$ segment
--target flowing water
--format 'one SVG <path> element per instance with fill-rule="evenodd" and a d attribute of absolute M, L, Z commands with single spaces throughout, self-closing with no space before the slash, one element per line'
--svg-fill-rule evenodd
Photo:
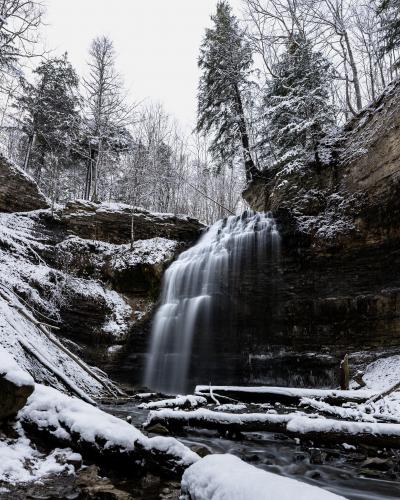
<path fill-rule="evenodd" d="M 313 445 L 309 442 L 300 443 L 296 440 L 276 433 L 261 432 L 244 434 L 243 439 L 235 440 L 220 436 L 216 431 L 209 431 L 202 429 L 187 428 L 185 432 L 176 437 L 189 447 L 196 445 L 206 446 L 212 453 L 230 453 L 238 456 L 245 461 L 264 470 L 312 484 L 331 491 L 349 500 L 398 500 L 400 496 L 399 470 L 400 454 L 398 450 L 382 449 L 366 446 L 351 447 L 347 445 L 327 446 Z M 132 401 L 116 406 L 103 406 L 104 410 L 121 418 L 131 416 L 133 424 L 139 428 L 147 418 L 148 410 L 138 408 L 138 403 Z M 288 412 L 296 410 L 276 405 L 277 412 Z M 160 498 L 159 495 L 147 498 Z"/>
<path fill-rule="evenodd" d="M 170 394 L 184 393 L 191 366 L 191 357 L 194 338 L 198 335 L 206 336 L 217 309 L 231 319 L 235 312 L 231 307 L 232 301 L 238 282 L 232 281 L 231 276 L 236 276 L 236 281 L 240 280 L 241 273 L 251 264 L 261 265 L 265 259 L 278 259 L 280 239 L 275 221 L 270 213 L 246 212 L 240 216 L 232 216 L 217 222 L 206 231 L 197 244 L 185 252 L 170 266 L 165 275 L 162 289 L 161 304 L 155 316 L 152 332 L 150 352 L 147 363 L 144 384 L 151 389 Z"/>

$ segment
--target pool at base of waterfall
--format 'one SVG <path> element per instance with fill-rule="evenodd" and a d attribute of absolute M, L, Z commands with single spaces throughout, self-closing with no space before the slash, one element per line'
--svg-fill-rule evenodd
<path fill-rule="evenodd" d="M 297 439 L 289 438 L 281 434 L 264 432 L 244 433 L 241 439 L 229 439 L 222 437 L 216 432 L 190 428 L 175 437 L 189 447 L 201 446 L 213 453 L 230 453 L 259 468 L 325 488 L 350 500 L 397 500 L 400 496 L 400 450 L 392 450 L 380 449 L 369 446 L 351 446 L 344 443 L 337 446 L 316 446 L 309 442 L 300 443 Z M 145 422 L 149 411 L 137 407 L 140 403 L 130 402 L 116 405 L 111 402 L 102 406 L 103 410 L 124 419 L 128 416 L 132 416 L 132 424 L 139 427 Z M 277 411 L 283 411 L 282 407 L 278 405 Z"/>

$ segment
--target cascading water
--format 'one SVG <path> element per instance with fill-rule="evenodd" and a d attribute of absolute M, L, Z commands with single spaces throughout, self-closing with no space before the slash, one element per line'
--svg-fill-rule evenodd
<path fill-rule="evenodd" d="M 224 309 L 226 314 L 235 314 L 229 306 L 230 299 L 237 283 L 232 286 L 231 274 L 239 278 L 248 265 L 260 265 L 266 259 L 276 259 L 279 254 L 280 239 L 276 224 L 271 213 L 262 213 L 246 212 L 240 216 L 232 216 L 217 222 L 208 229 L 196 245 L 183 253 L 167 270 L 164 279 L 160 306 L 155 316 L 152 332 L 150 351 L 146 366 L 145 385 L 154 390 L 172 394 L 184 392 L 190 368 L 193 341 L 195 336 L 208 330 L 215 308 Z"/>

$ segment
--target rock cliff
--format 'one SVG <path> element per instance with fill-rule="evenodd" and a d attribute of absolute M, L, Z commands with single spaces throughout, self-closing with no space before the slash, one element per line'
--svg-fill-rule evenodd
<path fill-rule="evenodd" d="M 345 125 L 336 136 L 327 138 L 304 170 L 283 175 L 279 172 L 267 171 L 247 187 L 244 196 L 253 210 L 272 210 L 278 221 L 282 238 L 281 261 L 274 278 L 265 273 L 263 283 L 254 291 L 252 272 L 243 278 L 243 296 L 252 295 L 252 302 L 240 316 L 249 347 L 247 351 L 253 369 L 246 372 L 250 377 L 274 378 L 272 366 L 278 364 L 293 376 L 305 377 L 310 384 L 315 376 L 335 377 L 339 358 L 348 352 L 353 366 L 363 365 L 363 361 L 400 348 L 400 145 L 400 81 L 394 81 L 377 100 Z M 274 279 L 276 291 L 272 299 L 268 291 Z"/>
<path fill-rule="evenodd" d="M 37 185 L 29 175 L 0 155 L 0 212 L 20 212 L 48 208 L 48 201 L 39 189 Z"/>
<path fill-rule="evenodd" d="M 0 344 L 25 369 L 38 381 L 61 388 L 67 379 L 73 383 L 77 391 L 98 395 L 103 393 L 95 373 L 89 374 L 51 339 L 61 340 L 67 350 L 93 364 L 107 366 L 135 332 L 139 324 L 149 318 L 158 294 L 163 271 L 173 258 L 199 236 L 203 226 L 197 221 L 183 216 L 154 213 L 120 204 L 100 204 L 78 201 L 50 210 L 44 197 L 33 180 L 22 171 L 0 158 L 0 312 Z M 43 331 L 42 322 L 51 327 L 47 332 Z"/>

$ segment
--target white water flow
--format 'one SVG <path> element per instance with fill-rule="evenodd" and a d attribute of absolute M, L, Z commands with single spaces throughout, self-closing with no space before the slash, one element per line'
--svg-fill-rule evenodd
<path fill-rule="evenodd" d="M 219 301 L 223 300 L 221 290 L 227 287 L 231 273 L 240 280 L 241 273 L 248 265 L 260 264 L 267 258 L 275 258 L 279 254 L 280 236 L 271 213 L 246 212 L 240 216 L 232 216 L 217 222 L 207 230 L 196 245 L 184 252 L 180 256 L 166 271 L 162 289 L 161 304 L 155 316 L 152 330 L 150 351 L 146 366 L 145 385 L 151 389 L 170 394 L 182 393 L 185 389 L 189 373 L 194 335 L 206 331 L 211 318 L 212 308 Z"/>

